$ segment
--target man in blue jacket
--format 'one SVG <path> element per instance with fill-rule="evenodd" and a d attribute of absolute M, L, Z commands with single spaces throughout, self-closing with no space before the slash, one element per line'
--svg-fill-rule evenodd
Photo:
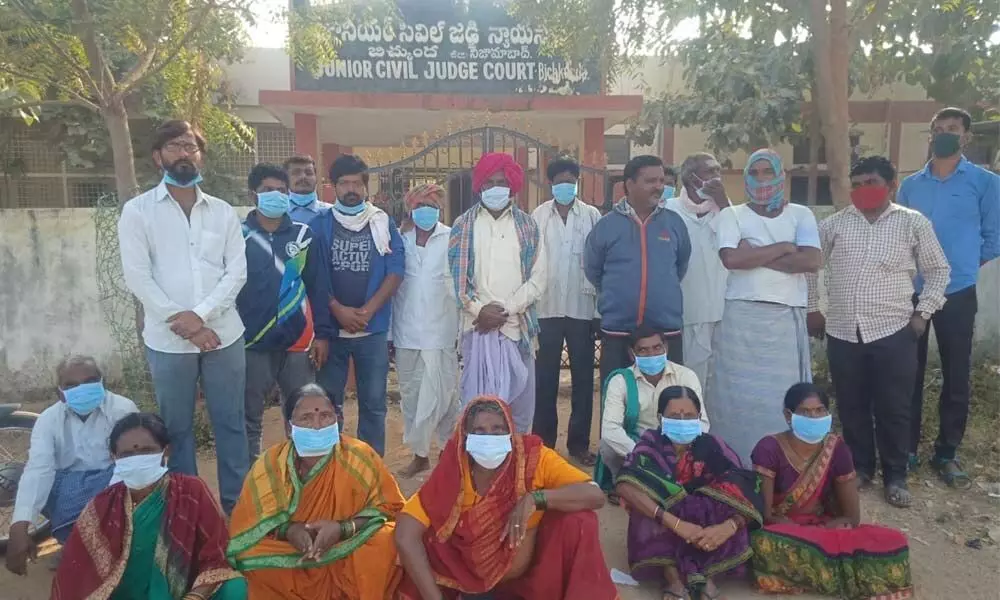
<path fill-rule="evenodd" d="M 248 214 L 243 224 L 248 277 L 236 300 L 237 309 L 245 327 L 246 362 L 245 413 L 249 453 L 252 462 L 261 451 L 262 420 L 266 398 L 277 382 L 284 399 L 314 379 L 313 369 L 323 364 L 327 358 L 330 340 L 335 334 L 327 306 L 330 296 L 328 253 L 306 224 L 292 221 L 289 215 L 289 177 L 286 171 L 277 165 L 262 163 L 252 169 L 248 178 L 249 194 L 256 208 Z"/>
<path fill-rule="evenodd" d="M 357 155 L 341 155 L 330 166 L 329 179 L 334 186 L 337 198 L 332 209 L 316 216 L 310 225 L 326 242 L 330 250 L 330 276 L 332 292 L 329 308 L 339 332 L 327 362 L 318 372 L 318 381 L 333 400 L 342 424 L 344 394 L 349 365 L 353 359 L 359 407 L 358 437 L 383 456 L 385 443 L 386 388 L 389 365 L 387 336 L 391 318 L 391 299 L 401 284 L 405 270 L 403 241 L 392 218 L 368 201 L 368 166 Z"/>
<path fill-rule="evenodd" d="M 624 169 L 625 198 L 597 223 L 587 238 L 584 261 L 586 276 L 598 291 L 598 310 L 601 315 L 602 343 L 600 370 L 602 389 L 610 372 L 630 365 L 629 336 L 639 325 L 646 325 L 666 337 L 670 361 L 681 364 L 683 359 L 681 337 L 683 304 L 680 283 L 687 269 L 691 248 L 687 229 L 681 217 L 674 212 L 659 206 L 665 186 L 665 170 L 662 160 L 656 156 L 642 155 L 629 160 Z"/>

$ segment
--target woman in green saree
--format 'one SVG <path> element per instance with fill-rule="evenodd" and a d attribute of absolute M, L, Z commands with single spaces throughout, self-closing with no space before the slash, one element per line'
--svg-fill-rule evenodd
<path fill-rule="evenodd" d="M 228 537 L 225 519 L 207 486 L 198 478 L 180 474 L 166 474 L 169 443 L 166 427 L 160 417 L 149 413 L 133 413 L 120 420 L 110 434 L 110 450 L 115 459 L 114 483 L 90 502 L 81 514 L 67 543 L 52 588 L 52 600 L 243 600 L 247 598 L 246 582 L 227 563 L 225 553 Z"/>

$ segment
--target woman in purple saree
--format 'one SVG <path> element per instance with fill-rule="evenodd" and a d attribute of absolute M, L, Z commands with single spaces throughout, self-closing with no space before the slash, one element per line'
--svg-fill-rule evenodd
<path fill-rule="evenodd" d="M 695 391 L 685 387 L 673 386 L 664 390 L 659 397 L 658 408 L 661 415 L 661 430 L 646 430 L 628 457 L 616 481 L 616 489 L 630 513 L 627 543 L 629 562 L 633 578 L 661 582 L 664 600 L 719 600 L 723 597 L 711 578 L 725 573 L 745 571 L 744 563 L 750 558 L 749 530 L 760 526 L 762 503 L 755 474 L 743 468 L 734 452 L 716 436 L 700 433 L 700 401 Z"/>

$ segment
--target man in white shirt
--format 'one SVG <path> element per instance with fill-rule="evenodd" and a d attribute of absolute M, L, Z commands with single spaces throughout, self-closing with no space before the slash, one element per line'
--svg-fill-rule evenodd
<path fill-rule="evenodd" d="M 143 337 L 160 414 L 167 425 L 171 440 L 170 469 L 197 476 L 193 423 L 197 389 L 201 388 L 214 432 L 221 505 L 228 514 L 237 500 L 249 465 L 244 406 L 245 368 L 244 327 L 234 303 L 247 278 L 245 247 L 240 221 L 234 208 L 224 201 L 204 193 L 198 185 L 205 139 L 185 121 L 168 121 L 155 133 L 152 156 L 164 173 L 162 183 L 125 203 L 117 229 L 126 284 L 140 301 L 144 312 Z"/>
<path fill-rule="evenodd" d="M 413 451 L 413 461 L 399 473 L 400 477 L 411 477 L 430 468 L 429 457 L 432 437 L 436 436 L 440 449 L 452 434 L 459 411 L 458 392 L 459 365 L 457 352 L 458 322 L 459 317 L 448 267 L 448 244 L 451 228 L 438 221 L 446 195 L 441 185 L 425 184 L 409 191 L 404 198 L 410 210 L 410 228 L 402 233 L 406 257 L 405 272 L 402 283 L 393 299 L 392 331 L 404 424 L 404 442 Z"/>
<path fill-rule="evenodd" d="M 693 370 L 706 389 L 711 388 L 707 382 L 713 355 L 713 338 L 722 319 L 728 270 L 724 267 L 719 257 L 716 237 L 717 219 L 720 210 L 731 205 L 721 179 L 722 168 L 717 159 L 709 153 L 696 153 L 686 158 L 681 167 L 681 194 L 665 200 L 665 206 L 680 215 L 686 225 L 691 242 L 691 252 L 688 271 L 681 283 L 683 298 L 683 327 L 682 334 L 684 365 Z"/>
<path fill-rule="evenodd" d="M 702 399 L 702 386 L 692 370 L 686 367 L 667 360 L 667 347 L 663 336 L 647 326 L 640 326 L 630 337 L 631 353 L 635 364 L 609 373 L 603 401 L 601 440 L 599 449 L 602 466 L 598 468 L 598 481 L 607 491 L 621 468 L 627 455 L 631 453 L 643 432 L 648 429 L 660 430 L 660 414 L 659 397 L 664 390 L 673 386 L 680 386 L 689 388 Z M 703 402 L 701 412 L 702 431 L 707 432 L 710 426 Z M 610 479 L 603 477 L 600 472 L 605 469 Z"/>
<path fill-rule="evenodd" d="M 27 558 L 34 556 L 37 549 L 29 534 L 29 528 L 44 513 L 51 522 L 53 536 L 62 544 L 67 539 L 78 516 L 87 503 L 107 486 L 112 476 L 113 462 L 108 445 L 109 435 L 115 423 L 124 416 L 138 410 L 132 401 L 105 390 L 101 372 L 93 358 L 84 356 L 73 356 L 62 361 L 57 369 L 59 400 L 42 412 L 32 428 L 28 459 L 17 485 L 17 492 L 6 555 L 6 567 L 18 575 L 25 575 Z"/>
<path fill-rule="evenodd" d="M 314 217 L 323 212 L 329 211 L 332 205 L 318 199 L 317 188 L 318 178 L 314 159 L 310 156 L 302 154 L 297 154 L 286 159 L 283 166 L 288 173 L 290 181 L 289 196 L 291 207 L 288 214 L 295 221 L 308 224 Z"/>
<path fill-rule="evenodd" d="M 558 431 L 557 400 L 564 342 L 568 350 L 571 376 L 571 412 L 568 429 L 567 446 L 570 455 L 585 466 L 593 466 L 596 457 L 590 451 L 590 435 L 594 398 L 595 334 L 601 330 L 596 309 L 596 290 L 584 275 L 583 260 L 586 239 L 601 215 L 596 208 L 580 200 L 576 194 L 581 167 L 571 158 L 560 158 L 548 163 L 546 174 L 551 185 L 553 199 L 542 204 L 532 213 L 545 244 L 548 263 L 545 290 L 538 301 L 537 307 L 540 330 L 538 354 L 535 362 L 536 402 L 533 432 L 541 437 L 546 446 L 554 449 Z"/>
<path fill-rule="evenodd" d="M 538 323 L 535 304 L 544 291 L 547 265 L 542 235 L 535 221 L 513 201 L 525 182 L 523 170 L 510 155 L 503 153 L 485 153 L 473 169 L 472 188 L 479 201 L 454 222 L 449 241 L 449 265 L 458 303 L 461 308 L 462 353 L 464 365 L 461 381 L 462 406 L 477 396 L 487 394 L 499 396 L 510 405 L 518 433 L 527 433 L 532 426 L 535 407 L 534 362 Z"/>
<path fill-rule="evenodd" d="M 709 381 L 710 413 L 717 434 L 728 443 L 747 465 L 755 445 L 763 436 L 788 429 L 781 407 L 782 399 L 792 384 L 811 381 L 811 362 L 806 318 L 807 294 L 806 274 L 818 272 L 822 264 L 818 226 L 812 211 L 805 206 L 788 203 L 784 172 L 780 156 L 772 150 L 762 149 L 751 155 L 743 173 L 748 203 L 726 208 L 719 214 L 717 230 L 719 254 L 724 265 L 729 271 L 724 312 L 717 336 L 718 343 Z"/>

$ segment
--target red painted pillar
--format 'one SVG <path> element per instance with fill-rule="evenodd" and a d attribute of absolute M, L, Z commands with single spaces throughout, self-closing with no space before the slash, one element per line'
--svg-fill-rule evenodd
<path fill-rule="evenodd" d="M 605 158 L 605 146 L 604 139 L 605 127 L 603 118 L 588 118 L 583 120 L 583 146 L 580 159 L 582 165 L 598 169 L 604 169 L 606 165 Z M 604 202 L 604 179 L 592 173 L 583 172 L 581 178 L 581 185 L 582 199 L 592 205 L 601 206 Z"/>
<path fill-rule="evenodd" d="M 296 113 L 294 115 L 295 141 L 295 149 L 296 153 L 308 155 L 314 158 L 318 157 L 320 153 L 320 149 L 318 141 L 318 131 L 317 118 L 316 114 Z"/>

